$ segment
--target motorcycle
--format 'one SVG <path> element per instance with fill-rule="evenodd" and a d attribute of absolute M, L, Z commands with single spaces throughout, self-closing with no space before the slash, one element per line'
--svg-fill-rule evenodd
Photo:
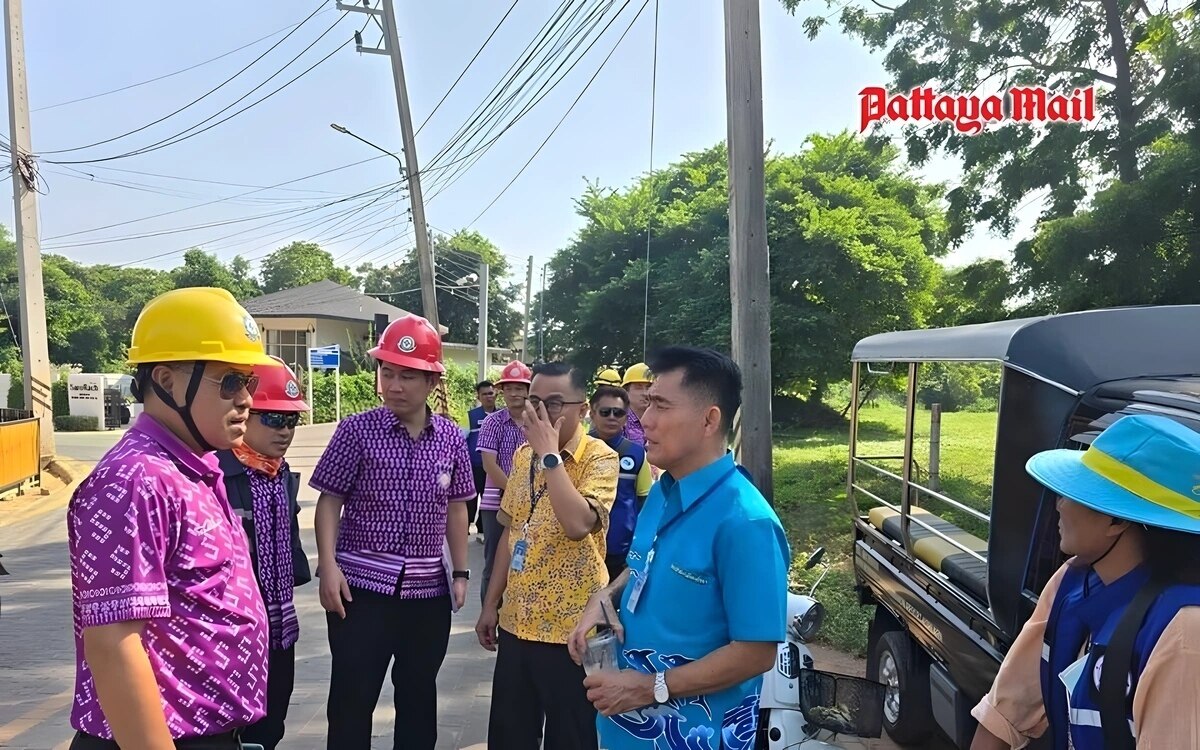
<path fill-rule="evenodd" d="M 841 750 L 835 743 L 838 735 L 881 737 L 885 685 L 862 678 L 816 670 L 811 652 L 807 645 L 820 629 L 826 614 L 824 606 L 815 598 L 815 591 L 829 571 L 829 563 L 824 561 L 825 549 L 819 546 L 809 556 L 804 569 L 809 570 L 823 563 L 823 571 L 805 595 L 789 592 L 787 608 L 787 638 L 780 644 L 775 666 L 763 675 L 756 750 Z"/>

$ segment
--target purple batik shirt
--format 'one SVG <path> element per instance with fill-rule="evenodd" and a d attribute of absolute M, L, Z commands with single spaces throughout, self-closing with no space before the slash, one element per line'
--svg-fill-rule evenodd
<path fill-rule="evenodd" d="M 348 417 L 340 423 L 311 476 L 310 485 L 321 492 L 344 499 L 336 546 L 336 562 L 351 586 L 383 594 L 399 593 L 403 599 L 425 599 L 449 594 L 443 558 L 449 504 L 475 498 L 473 473 L 462 430 L 452 420 L 430 413 L 426 427 L 415 440 L 396 415 L 385 406 Z"/>
<path fill-rule="evenodd" d="M 645 447 L 646 443 L 645 433 L 639 419 L 634 411 L 631 408 L 627 413 L 627 422 L 622 436 L 640 446 Z"/>
<path fill-rule="evenodd" d="M 110 740 L 113 735 L 98 700 L 93 677 L 84 655 L 82 633 L 87 628 L 143 620 L 142 642 L 158 685 L 168 727 L 173 738 L 205 736 L 252 724 L 265 716 L 268 638 L 267 615 L 254 577 L 245 531 L 229 506 L 216 454 L 198 455 L 149 415 L 143 413 L 82 483 L 73 496 L 67 514 L 71 568 L 77 670 L 71 724 L 77 730 Z"/>
<path fill-rule="evenodd" d="M 526 440 L 523 427 L 514 420 L 508 408 L 506 408 L 492 413 L 482 422 L 477 442 L 477 450 L 495 455 L 499 466 L 506 476 L 511 472 L 514 453 Z M 484 489 L 479 506 L 481 510 L 499 511 L 503 490 L 497 486 L 489 475 L 486 479 Z"/>

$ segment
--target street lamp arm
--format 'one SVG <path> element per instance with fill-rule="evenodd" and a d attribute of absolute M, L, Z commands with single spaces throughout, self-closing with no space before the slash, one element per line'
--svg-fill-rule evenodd
<path fill-rule="evenodd" d="M 341 125 L 335 123 L 331 123 L 331 128 L 340 133 L 348 135 L 396 160 L 400 170 L 401 176 L 405 176 L 405 167 L 403 162 L 400 157 L 390 151 L 379 146 L 360 136 Z"/>

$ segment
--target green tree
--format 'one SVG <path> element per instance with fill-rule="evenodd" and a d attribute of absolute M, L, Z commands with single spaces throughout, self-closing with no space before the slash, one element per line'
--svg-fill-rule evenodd
<path fill-rule="evenodd" d="M 268 293 L 294 288 L 327 279 L 343 285 L 357 287 L 357 281 L 349 269 L 336 266 L 332 255 L 315 243 L 298 241 L 278 249 L 263 259 L 261 266 L 262 288 L 263 292 Z"/>
<path fill-rule="evenodd" d="M 947 327 L 988 322 L 1005 319 L 1009 316 L 1008 303 L 1014 292 L 1008 267 L 1003 261 L 995 259 L 981 259 L 960 268 L 945 269 L 937 288 L 935 305 L 930 318 L 930 326 L 935 327 Z"/>
<path fill-rule="evenodd" d="M 517 310 L 517 300 L 523 293 L 523 285 L 506 283 L 505 278 L 511 270 L 506 258 L 487 238 L 474 231 L 461 231 L 452 236 L 438 234 L 434 237 L 437 283 L 436 293 L 440 323 L 449 329 L 447 340 L 461 343 L 476 341 L 478 336 L 478 269 L 482 259 L 489 264 L 489 346 L 509 347 L 522 331 L 522 316 Z M 356 269 L 362 278 L 364 292 L 396 306 L 419 312 L 421 308 L 421 280 L 416 256 L 410 253 L 401 262 L 385 267 L 375 267 L 368 264 Z"/>
<path fill-rule="evenodd" d="M 904 137 L 910 162 L 923 165 L 937 150 L 962 160 L 962 183 L 948 192 L 951 241 L 959 242 L 980 222 L 1007 235 L 1014 228 L 1016 211 L 1029 199 L 1047 197 L 1036 233 L 1016 246 L 1013 263 L 1018 292 L 1033 298 L 1029 310 L 1056 311 L 1106 305 L 1196 301 L 1200 274 L 1200 163 L 1197 124 L 1200 120 L 1200 4 L 1073 0 L 997 2 L 986 0 L 910 0 L 894 5 L 873 0 L 866 7 L 825 0 L 832 13 L 810 16 L 803 25 L 812 38 L 836 15 L 842 29 L 874 51 L 882 51 L 894 91 L 926 86 L 942 91 L 991 93 L 1019 85 L 1041 85 L 1062 92 L 1095 85 L 1097 121 L 1081 126 L 1063 123 L 1047 127 L 1010 123 L 969 136 L 946 123 L 905 126 Z M 781 0 L 793 12 L 805 0 Z"/>
<path fill-rule="evenodd" d="M 771 269 L 773 373 L 777 389 L 819 398 L 826 385 L 845 376 L 845 363 L 855 340 L 872 332 L 923 325 L 932 309 L 938 257 L 946 251 L 944 218 L 938 206 L 939 188 L 924 185 L 903 170 L 896 148 L 841 133 L 833 137 L 811 136 L 800 155 L 768 155 L 766 166 L 767 227 Z M 553 276 L 545 296 L 547 356 L 570 353 L 588 368 L 616 362 L 624 366 L 642 359 L 647 223 L 652 224 L 648 332 L 648 346 L 682 342 L 730 347 L 727 155 L 723 144 L 704 151 L 685 155 L 681 161 L 619 192 L 590 185 L 577 205 L 585 223 L 573 242 L 550 260 Z"/>

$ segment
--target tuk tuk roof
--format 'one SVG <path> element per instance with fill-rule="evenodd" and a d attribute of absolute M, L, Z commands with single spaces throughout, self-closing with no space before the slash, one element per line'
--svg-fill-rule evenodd
<path fill-rule="evenodd" d="M 1200 374 L 1200 347 L 1194 344 L 1200 325 L 1200 305 L 1113 308 L 937 329 L 900 331 L 878 334 L 860 340 L 852 352 L 852 362 L 997 361 L 1079 393 L 1101 382 L 1131 377 Z"/>

